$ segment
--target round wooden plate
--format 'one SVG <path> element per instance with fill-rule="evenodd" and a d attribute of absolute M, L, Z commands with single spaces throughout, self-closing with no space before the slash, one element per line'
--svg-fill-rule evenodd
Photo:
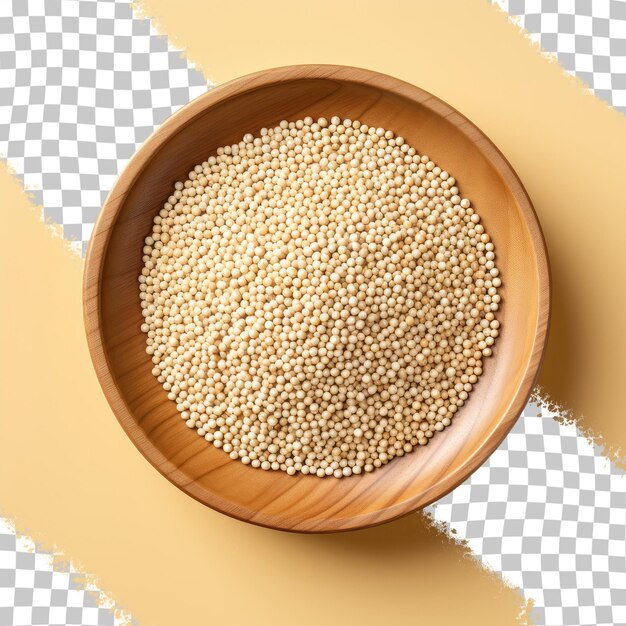
<path fill-rule="evenodd" d="M 545 244 L 533 207 L 518 177 L 492 142 L 473 124 L 447 104 L 423 90 L 389 76 L 350 67 L 306 65 L 273 69 L 240 78 L 211 90 L 174 114 L 145 142 L 118 179 L 99 216 L 87 254 L 84 283 L 84 314 L 88 341 L 95 369 L 109 402 L 123 428 L 142 454 L 169 480 L 202 503 L 238 519 L 278 529 L 311 532 L 337 531 L 370 526 L 402 516 L 437 500 L 468 477 L 494 451 L 515 422 L 527 400 L 539 368 L 547 336 L 550 305 L 550 278 Z M 448 428 L 427 445 L 369 474 L 339 479 L 266 472 L 232 460 L 184 425 L 174 405 L 151 373 L 152 363 L 145 351 L 137 276 L 142 268 L 142 244 L 173 185 L 220 146 L 240 141 L 243 135 L 286 119 L 336 115 L 391 129 L 456 177 L 463 195 L 471 199 L 493 239 L 502 278 L 501 334 L 470 399 Z"/>

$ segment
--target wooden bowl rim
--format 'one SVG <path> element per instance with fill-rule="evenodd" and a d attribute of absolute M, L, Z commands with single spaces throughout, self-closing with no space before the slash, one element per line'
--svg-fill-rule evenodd
<path fill-rule="evenodd" d="M 445 101 L 416 86 L 396 78 L 366 69 L 337 65 L 293 65 L 264 70 L 240 77 L 211 89 L 179 109 L 154 131 L 132 157 L 111 189 L 97 219 L 89 244 L 85 262 L 83 286 L 83 308 L 85 329 L 91 358 L 104 393 L 119 423 L 141 454 L 167 479 L 190 496 L 213 509 L 239 520 L 274 529 L 298 532 L 337 532 L 371 527 L 402 517 L 427 506 L 444 496 L 468 478 L 498 447 L 517 420 L 530 395 L 543 359 L 551 312 L 551 276 L 545 240 L 533 205 L 519 178 L 505 157 L 484 132 Z M 199 486 L 175 466 L 143 433 L 116 384 L 109 363 L 102 333 L 100 291 L 101 278 L 109 242 L 118 216 L 127 195 L 152 158 L 171 136 L 189 124 L 202 112 L 233 97 L 274 84 L 308 79 L 325 79 L 369 85 L 415 102 L 449 121 L 474 144 L 501 177 L 517 203 L 529 233 L 538 277 L 537 322 L 532 346 L 521 381 L 508 406 L 482 443 L 455 471 L 440 478 L 426 490 L 405 501 L 341 520 L 341 529 L 318 519 L 315 529 L 294 528 L 287 523 L 288 519 L 249 510 Z"/>

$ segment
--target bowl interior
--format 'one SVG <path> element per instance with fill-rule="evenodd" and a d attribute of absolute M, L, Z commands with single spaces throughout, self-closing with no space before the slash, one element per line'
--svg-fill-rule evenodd
<path fill-rule="evenodd" d="M 115 216 L 96 228 L 96 237 L 107 237 L 100 262 L 96 313 L 103 353 L 109 377 L 107 394 L 120 400 L 115 413 L 139 449 L 167 477 L 197 499 L 233 516 L 273 527 L 310 531 L 339 530 L 382 522 L 430 503 L 460 482 L 492 452 L 513 423 L 526 398 L 529 374 L 534 379 L 541 297 L 545 290 L 537 257 L 537 227 L 525 194 L 515 176 L 503 177 L 504 160 L 481 132 L 448 106 L 419 90 L 388 89 L 382 84 L 365 83 L 333 76 L 259 82 L 216 99 L 211 93 L 195 101 L 193 114 L 174 116 L 138 154 L 133 178 L 121 179 L 108 200 L 105 212 L 114 206 Z M 194 165 L 205 160 L 219 146 L 239 141 L 245 132 L 253 132 L 284 119 L 298 119 L 308 115 L 329 117 L 336 115 L 391 129 L 457 178 L 461 193 L 472 201 L 494 241 L 502 279 L 501 335 L 468 402 L 449 427 L 427 445 L 369 474 L 340 479 L 299 476 L 256 470 L 232 460 L 185 426 L 172 402 L 152 375 L 150 358 L 146 355 L 137 279 L 142 266 L 142 248 L 144 239 L 176 180 L 184 179 Z"/>

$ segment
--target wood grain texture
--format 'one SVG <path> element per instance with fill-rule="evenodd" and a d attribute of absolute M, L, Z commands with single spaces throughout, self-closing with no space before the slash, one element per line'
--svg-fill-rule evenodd
<path fill-rule="evenodd" d="M 463 481 L 491 454 L 511 428 L 527 400 L 538 371 L 545 346 L 550 310 L 550 277 L 544 240 L 529 198 L 514 171 L 492 142 L 474 125 L 446 103 L 416 87 L 384 75 L 350 67 L 309 65 L 280 68 L 243 77 L 211 90 L 174 114 L 147 140 L 122 173 L 102 209 L 88 249 L 84 282 L 84 315 L 88 341 L 95 369 L 109 402 L 120 423 L 142 454 L 168 479 L 195 499 L 238 519 L 278 529 L 308 532 L 326 532 L 366 527 L 394 519 L 432 503 Z M 368 474 L 339 479 L 260 471 L 233 460 L 183 425 L 175 406 L 152 375 L 150 358 L 146 355 L 137 279 L 142 265 L 142 243 L 173 184 L 222 145 L 233 143 L 245 134 L 287 119 L 307 117 L 338 115 L 391 129 L 456 177 L 462 194 L 473 202 L 494 242 L 502 278 L 501 335 L 470 398 L 448 429 L 434 437 L 431 443 Z"/>

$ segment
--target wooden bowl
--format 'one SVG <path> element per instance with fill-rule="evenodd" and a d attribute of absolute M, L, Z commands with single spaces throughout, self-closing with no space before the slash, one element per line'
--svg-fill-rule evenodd
<path fill-rule="evenodd" d="M 87 336 L 95 369 L 114 413 L 137 448 L 165 477 L 200 502 L 238 519 L 278 529 L 311 532 L 337 531 L 370 526 L 402 516 L 437 500 L 467 478 L 495 450 L 515 422 L 527 400 L 540 365 L 548 327 L 550 300 L 549 268 L 542 233 L 530 201 L 518 177 L 492 142 L 473 124 L 446 103 L 414 86 L 381 74 L 349 67 L 308 65 L 279 68 L 243 77 L 211 90 L 175 113 L 145 142 L 118 179 L 99 216 L 87 254 L 84 284 L 84 311 Z M 184 426 L 174 404 L 151 373 L 152 363 L 146 354 L 137 278 L 142 267 L 142 244 L 175 181 L 185 179 L 188 172 L 221 146 L 239 141 L 244 134 L 289 119 L 336 115 L 391 129 L 458 179 L 462 194 L 472 200 L 494 242 L 502 280 L 501 334 L 470 399 L 447 429 L 425 446 L 368 474 L 339 479 L 266 472 L 235 461 Z"/>

